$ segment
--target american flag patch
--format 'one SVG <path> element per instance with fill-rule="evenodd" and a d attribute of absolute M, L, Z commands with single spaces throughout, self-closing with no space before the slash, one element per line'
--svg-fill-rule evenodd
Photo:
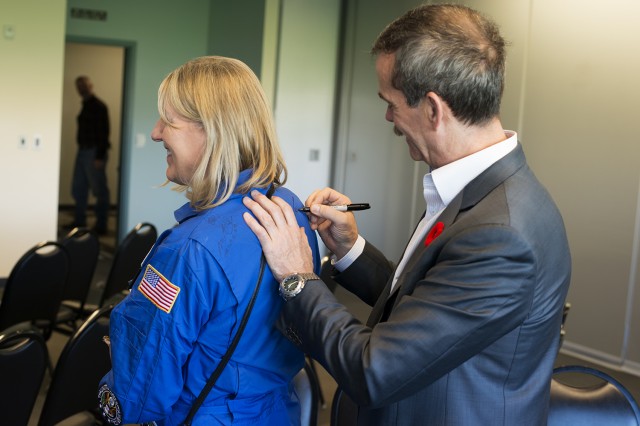
<path fill-rule="evenodd" d="M 154 268 L 149 264 L 148 264 L 143 277 L 137 289 L 156 306 L 163 311 L 169 314 L 180 292 L 180 288 L 171 283 Z"/>

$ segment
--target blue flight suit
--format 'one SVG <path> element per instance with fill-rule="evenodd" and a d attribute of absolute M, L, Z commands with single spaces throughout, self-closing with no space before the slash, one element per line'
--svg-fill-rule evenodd
<path fill-rule="evenodd" d="M 110 327 L 112 369 L 100 383 L 99 398 L 104 417 L 114 424 L 140 423 L 154 421 L 159 425 L 182 424 L 194 401 L 230 344 L 255 288 L 260 265 L 261 247 L 258 240 L 243 220 L 242 213 L 248 211 L 242 203 L 242 195 L 234 193 L 225 204 L 200 212 L 193 210 L 188 203 L 174 213 L 179 225 L 162 234 L 145 260 L 131 292 L 112 312 Z M 279 296 L 277 283 L 266 265 L 259 295 L 241 339 L 232 357 L 196 415 L 193 424 L 299 425 L 299 407 L 290 387 L 291 378 L 304 366 L 304 355 L 273 326 L 284 302 Z M 315 267 L 320 267 L 316 234 L 310 229 L 306 215 L 296 210 L 303 205 L 293 192 L 279 187 L 274 193 L 292 205 L 300 225 L 305 227 L 313 253 Z M 241 173 L 238 185 L 247 180 L 250 170 Z"/>

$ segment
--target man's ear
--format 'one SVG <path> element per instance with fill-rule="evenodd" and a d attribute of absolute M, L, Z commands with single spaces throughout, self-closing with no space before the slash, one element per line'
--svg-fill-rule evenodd
<path fill-rule="evenodd" d="M 445 108 L 446 106 L 442 98 L 434 92 L 428 92 L 425 96 L 423 100 L 424 104 L 426 117 L 433 129 L 436 129 L 442 124 L 445 112 Z"/>

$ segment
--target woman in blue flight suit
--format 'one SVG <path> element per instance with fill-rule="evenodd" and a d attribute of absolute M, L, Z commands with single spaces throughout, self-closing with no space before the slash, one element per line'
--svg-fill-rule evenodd
<path fill-rule="evenodd" d="M 254 188 L 264 194 L 272 183 L 277 188 L 274 194 L 290 203 L 296 212 L 303 205 L 294 194 L 281 186 L 286 179 L 286 169 L 276 138 L 271 112 L 258 79 L 246 65 L 237 60 L 219 57 L 201 57 L 188 62 L 169 74 L 161 84 L 158 94 L 159 119 L 151 134 L 153 140 L 162 143 L 167 152 L 167 179 L 185 192 L 189 202 L 175 212 L 177 226 L 163 233 L 145 260 L 131 292 L 112 312 L 110 330 L 112 369 L 102 380 L 99 390 L 100 407 L 106 420 L 112 424 L 155 422 L 159 425 L 181 424 L 233 338 L 255 287 L 259 271 L 261 246 L 242 218 L 245 209 L 241 198 Z M 299 410 L 290 382 L 304 364 L 304 355 L 274 328 L 283 301 L 271 272 L 266 268 L 258 297 L 239 345 L 193 420 L 193 425 L 294 425 L 299 424 Z M 319 265 L 317 242 L 304 213 L 296 213 L 299 224 L 304 227 L 314 252 L 315 265 Z"/>

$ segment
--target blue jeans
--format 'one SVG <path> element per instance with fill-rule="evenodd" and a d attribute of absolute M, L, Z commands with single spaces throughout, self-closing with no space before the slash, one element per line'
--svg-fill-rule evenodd
<path fill-rule="evenodd" d="M 76 159 L 73 176 L 72 185 L 72 195 L 76 202 L 75 211 L 75 225 L 80 226 L 86 226 L 86 214 L 90 188 L 96 199 L 96 204 L 95 208 L 96 214 L 96 228 L 106 230 L 107 226 L 108 209 L 110 205 L 106 174 L 106 157 L 104 167 L 97 169 L 94 163 L 96 152 L 96 148 L 79 148 Z"/>

